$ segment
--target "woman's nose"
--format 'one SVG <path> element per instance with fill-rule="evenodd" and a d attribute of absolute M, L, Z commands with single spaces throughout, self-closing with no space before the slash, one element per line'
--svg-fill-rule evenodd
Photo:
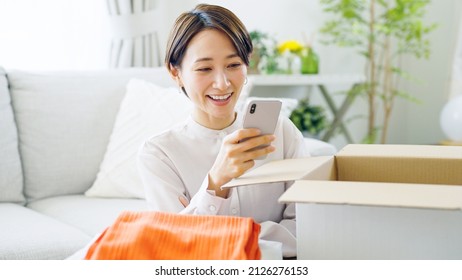
<path fill-rule="evenodd" d="M 226 73 L 222 72 L 218 72 L 215 76 L 214 84 L 214 88 L 221 90 L 225 90 L 229 87 L 230 83 L 227 77 Z"/>

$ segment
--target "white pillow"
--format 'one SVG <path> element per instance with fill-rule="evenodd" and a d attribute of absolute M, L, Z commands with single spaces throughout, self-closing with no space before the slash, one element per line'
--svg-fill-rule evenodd
<path fill-rule="evenodd" d="M 145 198 L 144 190 L 137 171 L 136 162 L 137 152 L 142 143 L 151 136 L 159 133 L 183 121 L 189 116 L 192 109 L 192 102 L 176 88 L 164 88 L 140 79 L 131 79 L 127 86 L 127 91 L 119 110 L 105 155 L 95 182 L 84 194 L 88 196 L 96 197 L 141 198 Z"/>

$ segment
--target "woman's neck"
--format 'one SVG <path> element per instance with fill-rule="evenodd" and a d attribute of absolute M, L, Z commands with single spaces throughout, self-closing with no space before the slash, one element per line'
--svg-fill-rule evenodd
<path fill-rule="evenodd" d="M 226 118 L 200 117 L 197 113 L 193 113 L 192 117 L 193 117 L 194 121 L 207 128 L 215 130 L 221 130 L 226 128 L 233 124 L 236 119 L 238 113 L 234 112 L 233 115 Z"/>

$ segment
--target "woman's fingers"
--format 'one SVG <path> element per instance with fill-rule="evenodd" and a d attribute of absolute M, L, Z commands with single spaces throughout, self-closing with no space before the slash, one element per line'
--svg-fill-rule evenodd
<path fill-rule="evenodd" d="M 241 153 L 255 148 L 261 146 L 268 146 L 275 139 L 275 135 L 260 135 L 260 131 L 257 129 L 241 129 L 230 135 L 228 139 L 225 139 L 225 143 L 235 144 L 232 150 L 234 152 Z"/>
<path fill-rule="evenodd" d="M 260 130 L 255 128 L 251 128 L 247 129 L 241 129 L 236 131 L 229 135 L 224 139 L 225 143 L 227 142 L 232 144 L 236 144 L 244 141 L 248 139 L 253 137 L 258 136 L 261 134 Z"/>
<path fill-rule="evenodd" d="M 189 204 L 189 202 L 187 198 L 183 196 L 179 196 L 179 200 L 181 204 L 185 207 L 187 207 Z"/>

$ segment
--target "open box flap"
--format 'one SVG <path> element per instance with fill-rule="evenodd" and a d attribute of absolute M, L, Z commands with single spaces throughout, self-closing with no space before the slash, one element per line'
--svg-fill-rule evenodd
<path fill-rule="evenodd" d="M 306 178 L 308 176 L 315 180 L 331 180 L 336 177 L 336 173 L 334 161 L 335 160 L 333 156 L 321 156 L 319 157 L 314 157 L 294 159 L 289 159 L 273 161 L 265 164 L 248 172 L 224 185 L 222 188 L 229 188 L 238 186 L 258 184 L 279 182 L 299 180 Z"/>
<path fill-rule="evenodd" d="M 462 186 L 418 184 L 388 183 L 322 181 L 300 180 L 296 182 L 280 197 L 279 202 L 284 203 L 296 202 L 301 203 L 338 204 L 373 206 L 400 207 L 457 210 L 462 209 Z"/>

